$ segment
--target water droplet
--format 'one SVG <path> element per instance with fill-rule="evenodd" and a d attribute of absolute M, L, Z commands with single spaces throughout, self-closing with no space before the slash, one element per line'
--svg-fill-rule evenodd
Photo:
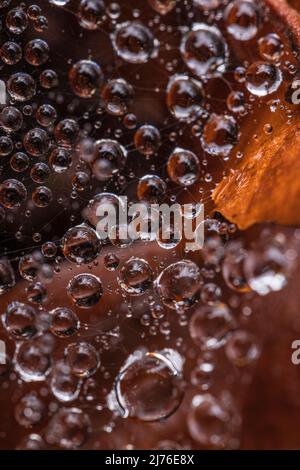
<path fill-rule="evenodd" d="M 46 409 L 41 399 L 40 399 L 33 393 L 29 393 L 23 397 L 18 403 L 15 408 L 15 418 L 19 425 L 26 427 L 30 427 L 37 424 L 41 422 L 45 414 Z"/>
<path fill-rule="evenodd" d="M 99 278 L 93 275 L 89 274 L 80 274 L 73 277 L 73 279 L 69 282 L 68 287 L 68 293 L 71 297 L 74 302 L 78 307 L 85 308 L 90 308 L 98 302 L 102 296 L 103 292 L 102 284 Z"/>
<path fill-rule="evenodd" d="M 9 79 L 7 83 L 7 90 L 10 95 L 14 100 L 22 102 L 30 100 L 34 96 L 36 92 L 36 84 L 34 79 L 30 75 L 26 73 L 19 72 L 12 75 Z"/>
<path fill-rule="evenodd" d="M 34 66 L 38 66 L 42 65 L 46 63 L 49 57 L 50 51 L 47 42 L 41 39 L 33 39 L 26 44 L 24 51 L 24 58 L 30 65 Z"/>
<path fill-rule="evenodd" d="M 99 355 L 96 349 L 92 345 L 85 342 L 81 342 L 79 343 L 74 343 L 69 345 L 65 351 L 66 360 L 70 367 L 72 374 L 73 374 L 79 377 L 88 377 L 94 374 L 99 367 L 100 363 Z"/>
<path fill-rule="evenodd" d="M 104 87 L 101 95 L 106 107 L 107 112 L 115 116 L 122 116 L 128 112 L 129 106 L 133 99 L 134 95 L 134 88 L 125 80 L 121 78 L 118 79 L 110 80 Z"/>
<path fill-rule="evenodd" d="M 146 261 L 140 258 L 136 258 L 132 257 L 127 261 L 123 264 L 118 277 L 118 281 L 121 287 L 124 292 L 130 295 L 141 295 L 145 293 L 145 291 L 151 287 L 153 280 L 153 274 L 152 270 L 149 265 Z"/>
<path fill-rule="evenodd" d="M 248 67 L 246 75 L 246 86 L 249 92 L 256 96 L 265 96 L 274 93 L 280 86 L 282 82 L 282 73 L 280 69 L 273 64 L 268 63 L 264 62 L 255 62 Z"/>
<path fill-rule="evenodd" d="M 203 134 L 201 138 L 201 142 L 204 150 L 211 155 L 221 156 L 225 157 L 229 155 L 232 149 L 238 140 L 239 132 L 237 124 L 234 118 L 230 116 L 224 115 L 220 115 L 212 114 L 209 119 L 205 125 L 203 130 Z"/>
<path fill-rule="evenodd" d="M 19 207 L 25 200 L 27 196 L 27 191 L 24 185 L 20 181 L 13 179 L 8 179 L 3 182 L 0 186 L 0 201 L 2 205 L 6 208 L 10 209 Z"/>
<path fill-rule="evenodd" d="M 137 188 L 137 196 L 140 201 L 146 201 L 150 203 L 159 203 L 164 197 L 166 193 L 166 185 L 164 181 L 158 176 L 154 175 L 144 175 L 139 181 Z"/>
<path fill-rule="evenodd" d="M 143 421 L 156 421 L 166 418 L 174 413 L 181 403 L 183 396 L 183 384 L 181 375 L 182 359 L 176 351 L 170 350 L 165 350 L 161 351 L 144 353 L 140 351 L 130 356 L 121 370 L 118 376 L 115 387 L 117 401 L 122 413 L 124 417 L 133 417 Z"/>
<path fill-rule="evenodd" d="M 103 82 L 103 73 L 100 66 L 96 63 L 90 60 L 82 60 L 74 64 L 69 73 L 69 79 L 70 85 L 74 93 L 78 96 L 82 98 L 89 98 L 93 96 L 97 90 L 100 90 Z"/>
<path fill-rule="evenodd" d="M 198 118 L 203 113 L 204 95 L 204 90 L 201 82 L 185 75 L 176 75 L 170 78 L 167 88 L 167 104 L 168 108 L 175 118 L 181 121 L 185 121 L 190 122 Z"/>
<path fill-rule="evenodd" d="M 196 182 L 199 177 L 200 169 L 199 161 L 195 154 L 191 151 L 180 148 L 175 148 L 175 149 L 170 156 L 167 163 L 167 168 L 168 174 L 171 180 L 177 184 L 184 186 L 188 186 L 192 185 Z"/>
<path fill-rule="evenodd" d="M 229 339 L 227 343 L 225 348 L 226 354 L 228 358 L 235 366 L 239 367 L 243 367 L 248 366 L 257 360 L 260 352 L 257 344 L 254 337 L 249 333 L 245 331 L 235 331 Z"/>
<path fill-rule="evenodd" d="M 139 152 L 147 156 L 154 155 L 152 154 L 156 153 L 161 144 L 161 136 L 159 131 L 156 127 L 149 125 L 144 125 L 139 128 L 135 134 L 134 138 L 134 142 L 135 146 Z"/>
<path fill-rule="evenodd" d="M 51 318 L 50 329 L 51 333 L 58 337 L 63 338 L 69 337 L 77 333 L 80 326 L 79 320 L 77 316 L 71 309 L 64 307 L 58 307 L 51 311 L 50 312 Z"/>
<path fill-rule="evenodd" d="M 255 37 L 258 31 L 259 21 L 259 14 L 257 6 L 254 2 L 248 1 L 235 0 L 230 3 L 225 11 L 224 15 L 227 28 L 228 32 L 237 40 L 243 41 L 247 41 Z"/>
<path fill-rule="evenodd" d="M 57 446 L 64 449 L 76 449 L 82 446 L 89 436 L 91 429 L 91 423 L 88 415 L 78 408 L 61 408 L 52 418 L 45 432 L 45 438 L 48 444 Z"/>
<path fill-rule="evenodd" d="M 4 315 L 4 325 L 8 333 L 14 337 L 18 339 L 27 339 L 33 337 L 37 333 L 36 324 L 36 315 L 35 310 L 31 307 L 22 303 L 18 302 L 11 302 L 8 306 Z"/>
<path fill-rule="evenodd" d="M 87 225 L 82 225 L 70 228 L 63 238 L 61 243 L 64 256 L 70 261 L 74 263 L 80 264 L 84 263 L 85 264 L 89 263 L 97 257 L 100 251 L 100 246 L 98 238 L 95 231 Z"/>
<path fill-rule="evenodd" d="M 195 74 L 201 77 L 207 77 L 219 72 L 223 72 L 225 69 L 228 53 L 227 45 L 223 37 L 220 32 L 216 27 L 207 25 L 202 23 L 197 23 L 193 25 L 192 31 L 189 32 L 184 36 L 180 47 L 181 53 L 186 64 Z"/>
<path fill-rule="evenodd" d="M 172 264 L 163 270 L 155 281 L 155 287 L 163 303 L 168 307 L 172 309 L 182 310 L 190 308 L 198 300 L 201 283 L 201 277 L 199 268 L 194 262 L 187 260 L 183 260 Z"/>
<path fill-rule="evenodd" d="M 230 332 L 236 327 L 236 323 L 231 313 L 226 305 L 221 303 L 217 303 L 210 306 L 202 306 L 198 308 L 193 315 L 190 322 L 189 327 L 190 334 L 195 344 L 205 349 L 215 349 L 224 345 L 228 339 Z"/>
<path fill-rule="evenodd" d="M 112 36 L 112 42 L 115 50 L 119 57 L 120 57 L 125 61 L 135 64 L 147 62 L 155 53 L 156 46 L 156 42 L 152 33 L 145 25 L 137 21 L 127 22 L 118 25 Z"/>

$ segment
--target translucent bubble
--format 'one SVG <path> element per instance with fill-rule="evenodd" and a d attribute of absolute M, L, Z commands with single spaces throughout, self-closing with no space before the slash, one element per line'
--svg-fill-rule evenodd
<path fill-rule="evenodd" d="M 205 349 L 215 349 L 224 345 L 228 339 L 230 334 L 236 326 L 236 323 L 231 313 L 226 305 L 222 303 L 217 303 L 209 306 L 202 306 L 197 309 L 190 320 L 189 327 L 190 334 L 195 344 Z"/>
<path fill-rule="evenodd" d="M 37 122 L 42 126 L 47 127 L 53 124 L 57 118 L 57 114 L 56 109 L 52 106 L 48 104 L 43 104 L 37 109 L 36 116 Z"/>
<path fill-rule="evenodd" d="M 17 152 L 11 157 L 10 162 L 11 167 L 14 171 L 18 172 L 22 172 L 29 168 L 29 159 L 27 155 L 25 153 L 21 152 Z"/>
<path fill-rule="evenodd" d="M 48 28 L 48 21 L 46 17 L 42 15 L 40 15 L 33 21 L 34 29 L 38 32 L 43 32 L 47 30 Z"/>
<path fill-rule="evenodd" d="M 37 5 L 33 5 L 35 4 L 31 5 L 27 8 L 27 13 L 28 17 L 32 20 L 36 19 L 42 12 L 41 8 Z"/>
<path fill-rule="evenodd" d="M 171 250 L 175 248 L 181 242 L 182 238 L 182 234 L 178 229 L 176 224 L 171 220 L 171 223 L 167 222 L 167 220 L 163 220 L 161 217 L 159 221 L 159 226 L 158 230 L 156 234 L 156 239 L 157 243 L 162 249 Z"/>
<path fill-rule="evenodd" d="M 143 24 L 137 21 L 130 22 L 126 22 L 118 25 L 115 31 L 112 35 L 112 42 L 117 55 L 127 62 L 135 64 L 140 63 L 145 63 L 155 54 L 157 45 L 152 32 Z"/>
<path fill-rule="evenodd" d="M 6 26 L 11 33 L 18 35 L 22 34 L 26 29 L 28 25 L 28 20 L 27 16 L 25 12 L 22 8 L 15 8 L 11 10 L 7 13 L 6 20 Z"/>
<path fill-rule="evenodd" d="M 61 244 L 64 256 L 70 261 L 79 264 L 86 264 L 90 262 L 95 259 L 98 255 L 100 251 L 100 246 L 98 238 L 95 231 L 91 228 L 86 225 L 81 225 L 69 229 L 63 238 Z"/>
<path fill-rule="evenodd" d="M 88 173 L 79 171 L 80 172 L 76 172 L 72 179 L 72 187 L 77 191 L 83 191 L 86 189 L 90 182 L 90 176 Z"/>
<path fill-rule="evenodd" d="M 79 9 L 80 23 L 82 27 L 91 30 L 97 29 L 103 23 L 105 16 L 105 5 L 103 0 L 81 0 L 79 5 Z"/>
<path fill-rule="evenodd" d="M 113 253 L 108 253 L 104 258 L 104 262 L 105 268 L 109 271 L 114 271 L 118 268 L 120 261 L 118 257 Z"/>
<path fill-rule="evenodd" d="M 214 74 L 225 70 L 228 54 L 228 47 L 223 37 L 220 32 L 216 27 L 207 25 L 202 23 L 197 23 L 193 25 L 192 31 L 188 32 L 183 38 L 180 48 L 181 53 L 186 64 L 196 75 L 203 77 L 210 76 Z"/>
<path fill-rule="evenodd" d="M 204 95 L 204 90 L 201 82 L 185 75 L 176 75 L 170 78 L 167 88 L 167 105 L 169 110 L 176 119 L 189 122 L 198 118 L 203 113 Z"/>
<path fill-rule="evenodd" d="M 207 390 L 212 384 L 215 371 L 215 366 L 213 362 L 203 359 L 199 359 L 196 366 L 191 372 L 191 384 L 194 386 L 199 387 L 203 390 Z"/>
<path fill-rule="evenodd" d="M 230 3 L 225 11 L 225 20 L 228 32 L 237 40 L 243 41 L 247 41 L 255 37 L 258 31 L 259 21 L 259 14 L 257 6 L 252 2 L 247 0 L 243 1 L 239 0 L 235 0 Z"/>
<path fill-rule="evenodd" d="M 63 361 L 58 361 L 55 365 L 54 369 L 52 370 L 50 383 L 51 391 L 58 400 L 62 402 L 69 402 L 73 401 L 78 398 L 80 391 L 81 385 L 81 381 L 74 375 L 71 372 L 70 366 Z"/>
<path fill-rule="evenodd" d="M 170 265 L 161 272 L 155 282 L 156 289 L 164 305 L 172 309 L 182 310 L 190 308 L 198 300 L 201 283 L 201 277 L 199 268 L 195 263 L 189 260 L 183 260 Z"/>
<path fill-rule="evenodd" d="M 6 156 L 10 154 L 13 150 L 14 148 L 14 144 L 11 138 L 7 136 L 0 136 L 0 156 Z"/>
<path fill-rule="evenodd" d="M 41 400 L 33 393 L 29 393 L 22 398 L 18 403 L 15 408 L 15 418 L 19 425 L 25 427 L 29 427 L 37 424 L 41 422 L 44 416 L 46 411 L 45 406 Z"/>
<path fill-rule="evenodd" d="M 95 155 L 94 159 L 92 163 L 92 169 L 93 173 L 97 180 L 102 181 L 107 181 L 124 168 L 126 161 L 127 153 L 124 147 L 122 146 L 116 141 L 108 139 L 103 139 L 97 141 L 95 145 Z"/>
<path fill-rule="evenodd" d="M 109 18 L 113 20 L 117 20 L 120 17 L 121 13 L 121 6 L 120 4 L 116 2 L 113 2 L 108 5 L 107 11 Z M 134 11 L 136 11 L 135 9 Z"/>
<path fill-rule="evenodd" d="M 228 412 L 216 398 L 209 394 L 207 394 L 194 396 L 190 410 L 189 410 L 187 423 L 189 432 L 193 439 L 204 448 L 220 448 L 225 447 L 230 436 L 229 431 L 229 421 L 230 417 Z"/>
<path fill-rule="evenodd" d="M 225 258 L 222 267 L 222 271 L 223 277 L 228 287 L 235 291 L 243 293 L 251 290 L 246 279 L 245 275 L 244 264 L 247 254 L 242 245 L 239 241 L 232 241 L 227 244 L 226 249 Z"/>
<path fill-rule="evenodd" d="M 22 57 L 22 49 L 20 45 L 12 41 L 6 41 L 2 46 L 0 52 L 0 56 L 3 62 L 8 65 L 14 65 L 20 61 Z"/>
<path fill-rule="evenodd" d="M 166 193 L 166 185 L 164 181 L 158 176 L 154 175 L 144 175 L 139 181 L 137 188 L 137 193 L 138 199 L 142 201 L 146 201 L 152 203 L 157 203 L 163 200 Z"/>
<path fill-rule="evenodd" d="M 274 291 L 279 291 L 283 289 L 287 283 L 289 277 L 294 268 L 294 262 L 287 257 L 283 248 L 269 241 L 269 245 L 261 243 L 253 250 L 249 251 L 244 264 L 245 276 L 251 289 L 258 293 L 260 295 L 266 295 Z"/>
<path fill-rule="evenodd" d="M 107 112 L 113 115 L 117 116 L 121 116 L 127 113 L 129 106 L 133 99 L 134 95 L 134 88 L 125 80 L 121 78 L 118 79 L 110 80 L 104 87 L 102 91 L 102 98 L 105 104 Z"/>
<path fill-rule="evenodd" d="M 234 146 L 238 141 L 239 135 L 239 131 L 238 126 L 234 118 L 230 116 L 224 115 L 220 115 L 212 114 L 207 122 L 204 127 L 203 132 L 201 139 L 201 142 L 204 150 L 211 155 L 221 156 L 225 157 L 229 155 Z"/>
<path fill-rule="evenodd" d="M 23 141 L 24 147 L 27 152 L 34 157 L 38 157 L 43 155 L 49 150 L 50 144 L 50 138 L 47 132 L 40 128 L 35 128 L 28 131 L 25 135 Z"/>
<path fill-rule="evenodd" d="M 206 283 L 203 287 L 201 293 L 201 299 L 203 303 L 211 305 L 220 300 L 222 294 L 222 290 L 221 289 L 217 284 L 213 283 Z"/>
<path fill-rule="evenodd" d="M 74 64 L 69 73 L 69 82 L 72 89 L 74 93 L 78 96 L 82 98 L 89 98 L 93 96 L 97 90 L 99 91 L 103 83 L 103 73 L 99 65 L 93 61 L 89 60 L 82 60 Z"/>
<path fill-rule="evenodd" d="M 262 59 L 273 61 L 277 61 L 281 58 L 284 53 L 284 46 L 279 36 L 275 33 L 270 33 L 265 36 L 259 39 L 259 51 Z"/>
<path fill-rule="evenodd" d="M 159 131 L 156 127 L 149 125 L 144 125 L 139 128 L 134 137 L 134 142 L 135 146 L 139 152 L 143 154 L 148 156 L 152 155 L 156 153 L 161 144 L 161 136 Z"/>
<path fill-rule="evenodd" d="M 76 334 L 80 326 L 79 320 L 77 316 L 71 309 L 64 307 L 58 307 L 51 311 L 50 312 L 51 318 L 50 329 L 51 333 L 58 337 L 65 338 Z"/>
<path fill-rule="evenodd" d="M 254 363 L 258 359 L 260 352 L 260 350 L 253 335 L 245 331 L 235 331 L 232 335 L 228 341 L 225 348 L 226 354 L 228 358 L 235 366 L 240 367 L 244 367 Z"/>
<path fill-rule="evenodd" d="M 39 255 L 34 253 L 35 254 L 31 254 L 25 255 L 20 258 L 19 265 L 19 272 L 22 277 L 26 280 L 30 281 L 34 281 L 36 278 L 38 274 L 40 269 L 41 269 L 42 261 Z"/>
<path fill-rule="evenodd" d="M 76 121 L 72 119 L 65 119 L 60 121 L 55 128 L 55 136 L 56 142 L 60 145 L 64 147 L 72 147 L 77 142 L 79 133 L 79 127 Z"/>
<path fill-rule="evenodd" d="M 42 252 L 43 256 L 47 258 L 51 258 L 55 256 L 57 252 L 57 248 L 55 243 L 53 242 L 47 242 L 42 245 Z"/>
<path fill-rule="evenodd" d="M 33 337 L 37 333 L 36 324 L 36 315 L 35 310 L 31 307 L 22 303 L 18 302 L 11 302 L 8 306 L 4 315 L 4 324 L 7 332 L 14 337 L 18 339 L 27 339 Z"/>
<path fill-rule="evenodd" d="M 36 188 L 35 189 L 32 194 L 32 200 L 35 206 L 40 208 L 47 207 L 51 202 L 53 198 L 53 195 L 51 189 L 45 186 L 40 186 Z"/>
<path fill-rule="evenodd" d="M 72 374 L 84 378 L 88 377 L 94 374 L 99 367 L 100 363 L 99 355 L 95 347 L 88 343 L 84 342 L 78 343 L 73 343 L 69 345 L 65 351 L 66 360 L 70 367 Z"/>
<path fill-rule="evenodd" d="M 255 62 L 248 67 L 246 75 L 246 86 L 249 92 L 256 96 L 266 96 L 273 93 L 278 90 L 281 84 L 283 79 L 281 70 L 273 64 L 265 62 Z"/>
<path fill-rule="evenodd" d="M 15 284 L 15 277 L 13 268 L 9 260 L 5 258 L 1 258 L 0 261 L 0 295 L 4 294 L 4 293 L 9 291 Z"/>
<path fill-rule="evenodd" d="M 126 128 L 132 130 L 130 129 L 135 129 L 137 125 L 137 118 L 135 114 L 131 113 L 130 113 L 125 116 L 124 115 L 123 123 Z"/>
<path fill-rule="evenodd" d="M 40 184 L 45 182 L 49 176 L 50 174 L 50 170 L 47 164 L 40 162 L 42 163 L 36 163 L 32 168 L 30 172 L 31 179 L 35 182 Z"/>
<path fill-rule="evenodd" d="M 127 294 L 136 296 L 138 295 L 142 295 L 151 287 L 153 280 L 153 273 L 151 268 L 148 263 L 144 259 L 132 257 L 127 261 L 123 264 L 118 277 L 118 281 L 123 291 Z"/>
<path fill-rule="evenodd" d="M 182 358 L 176 351 L 168 349 L 160 351 L 143 353 L 139 351 L 129 357 L 118 375 L 115 388 L 117 403 L 120 408 L 124 418 L 131 417 L 135 418 L 141 421 L 158 421 L 171 415 L 178 409 L 182 400 L 184 391 L 182 377 Z"/>
<path fill-rule="evenodd" d="M 47 297 L 47 290 L 44 284 L 40 282 L 35 282 L 31 284 L 26 288 L 26 293 L 27 299 L 28 301 L 36 304 L 40 304 L 46 301 Z"/>
<path fill-rule="evenodd" d="M 4 182 L 0 184 L 0 201 L 3 206 L 8 209 L 18 208 L 27 198 L 27 191 L 24 185 L 20 181 L 13 179 L 9 179 L 4 181 Z"/>
<path fill-rule="evenodd" d="M 116 195 L 112 193 L 108 193 L 104 192 L 105 193 L 100 193 L 95 195 L 93 199 L 89 201 L 89 203 L 85 211 L 85 215 L 90 224 L 96 227 L 99 222 L 105 217 L 104 213 L 104 208 L 108 206 L 108 205 L 113 207 L 115 211 L 117 220 L 118 220 L 120 210 L 123 210 L 124 205 L 121 199 Z M 101 213 L 101 206 L 103 209 L 102 216 Z"/>
<path fill-rule="evenodd" d="M 172 153 L 169 158 L 167 164 L 167 168 L 168 174 L 170 178 L 173 182 L 182 186 L 189 186 L 195 183 L 199 177 L 200 172 L 200 168 L 199 161 L 195 154 L 188 150 L 177 147 Z"/>
<path fill-rule="evenodd" d="M 228 96 L 227 101 L 227 105 L 229 110 L 235 113 L 244 113 L 246 109 L 245 104 L 246 104 L 245 97 L 243 92 L 236 91 L 232 91 Z"/>
<path fill-rule="evenodd" d="M 58 84 L 58 78 L 57 74 L 54 70 L 50 69 L 49 69 L 42 71 L 39 77 L 40 84 L 43 88 L 47 89 L 51 89 L 57 86 Z"/>
<path fill-rule="evenodd" d="M 36 84 L 34 79 L 27 73 L 18 72 L 9 77 L 7 84 L 7 90 L 10 95 L 14 100 L 23 102 L 29 100 L 35 95 L 36 91 Z"/>
<path fill-rule="evenodd" d="M 103 292 L 102 284 L 99 278 L 93 275 L 89 274 L 80 274 L 73 277 L 73 279 L 69 282 L 67 291 L 76 305 L 83 308 L 88 308 L 98 303 L 98 302 L 102 296 Z"/>
<path fill-rule="evenodd" d="M 44 351 L 42 347 L 38 342 L 31 341 L 29 342 L 24 342 L 18 346 L 15 356 L 15 368 L 21 377 L 25 382 L 35 382 L 44 381 L 46 377 L 49 373 L 51 368 L 51 361 L 50 356 L 48 352 Z"/>
<path fill-rule="evenodd" d="M 70 167 L 72 163 L 72 154 L 68 149 L 61 147 L 57 147 L 52 150 L 49 160 L 49 163 L 55 172 L 60 174 L 68 170 Z"/>
<path fill-rule="evenodd" d="M 178 0 L 148 0 L 149 3 L 152 8 L 158 13 L 162 15 L 166 15 L 168 13 L 173 10 Z"/>
<path fill-rule="evenodd" d="M 91 431 L 91 423 L 88 415 L 78 408 L 60 408 L 58 412 L 53 416 L 45 432 L 45 438 L 48 444 L 57 446 L 64 449 L 73 449 L 80 448 L 88 438 Z"/>
<path fill-rule="evenodd" d="M 19 450 L 28 450 L 32 451 L 37 450 L 44 450 L 45 446 L 45 444 L 42 438 L 39 434 L 33 434 L 33 433 L 26 436 L 24 437 L 18 445 L 16 449 Z"/>
<path fill-rule="evenodd" d="M 49 57 L 50 50 L 47 42 L 41 39 L 33 39 L 26 44 L 24 51 L 24 58 L 30 65 L 37 66 L 44 65 L 42 64 L 46 63 Z"/>

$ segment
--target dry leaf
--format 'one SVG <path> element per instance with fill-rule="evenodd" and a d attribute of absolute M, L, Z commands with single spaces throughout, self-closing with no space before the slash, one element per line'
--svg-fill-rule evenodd
<path fill-rule="evenodd" d="M 237 224 L 242 230 L 255 223 L 267 221 L 277 222 L 283 224 L 300 224 L 300 124 L 292 126 L 286 125 L 262 145 L 261 149 L 254 154 L 248 153 L 241 162 L 238 168 L 234 170 L 218 185 L 213 194 L 213 198 L 219 211 L 228 219 Z"/>
<path fill-rule="evenodd" d="M 284 224 L 300 224 L 300 124 L 290 125 L 286 124 L 277 128 L 269 139 L 265 140 L 257 150 L 250 145 L 246 145 L 243 158 L 236 168 L 218 184 L 212 196 L 218 210 L 229 220 L 237 224 L 240 229 L 244 229 L 256 223 L 269 221 Z M 265 0 L 286 23 L 294 35 L 294 41 L 300 45 L 300 16 L 294 9 L 290 8 L 285 0 Z"/>

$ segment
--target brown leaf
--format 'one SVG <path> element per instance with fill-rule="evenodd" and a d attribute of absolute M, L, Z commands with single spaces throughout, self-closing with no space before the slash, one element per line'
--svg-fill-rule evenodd
<path fill-rule="evenodd" d="M 300 224 L 300 124 L 292 126 L 286 125 L 264 143 L 259 151 L 253 154 L 249 151 L 235 170 L 231 170 L 230 174 L 220 182 L 213 194 L 213 198 L 219 211 L 228 219 L 237 224 L 242 230 L 256 223 L 266 221 L 277 222 L 283 224 Z"/>
<path fill-rule="evenodd" d="M 261 143 L 258 148 L 248 143 L 243 150 L 244 156 L 240 162 L 217 186 L 212 196 L 218 210 L 229 220 L 237 224 L 240 229 L 244 229 L 256 223 L 269 221 L 284 224 L 300 225 L 300 124 L 277 126 L 271 137 Z M 282 20 L 283 19 L 287 27 L 292 31 L 294 42 L 300 44 L 300 16 L 294 9 L 290 8 L 285 0 L 265 0 Z"/>

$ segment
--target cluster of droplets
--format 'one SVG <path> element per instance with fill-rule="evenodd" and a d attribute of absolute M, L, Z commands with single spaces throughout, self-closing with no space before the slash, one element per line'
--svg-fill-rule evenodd
<path fill-rule="evenodd" d="M 293 74 L 292 63 L 288 64 L 285 39 L 267 29 L 261 7 L 256 1 L 193 0 L 190 5 L 174 0 L 147 0 L 146 18 L 138 7 L 128 19 L 122 9 L 122 2 L 109 4 L 103 0 L 81 0 L 74 11 L 68 0 L 50 0 L 52 12 L 75 16 L 82 35 L 77 40 L 103 34 L 113 59 L 112 63 L 87 48 L 85 56 L 73 58 L 69 50 L 65 52 L 64 71 L 55 65 L 58 56 L 47 35 L 48 21 L 39 5 L 10 7 L 10 1 L 0 2 L 6 38 L 0 47 L 0 59 L 7 76 L 0 113 L 0 158 L 6 173 L 1 172 L 0 194 L 1 216 L 9 222 L 18 214 L 21 219 L 48 212 L 55 218 L 58 203 L 73 214 L 56 229 L 59 237 L 47 236 L 53 225 L 45 224 L 45 232 L 31 234 L 36 246 L 34 250 L 22 250 L 17 259 L 4 256 L 0 258 L 0 295 L 12 293 L 20 276 L 25 287 L 21 300 L 9 300 L 1 316 L 4 333 L 15 347 L 5 366 L 0 364 L 0 379 L 7 383 L 15 372 L 20 383 L 43 383 L 45 394 L 30 391 L 21 396 L 14 408 L 15 421 L 29 431 L 19 444 L 19 448 L 38 449 L 49 447 L 69 449 L 80 448 L 86 443 L 93 429 L 91 413 L 110 410 L 111 420 L 104 430 L 110 432 L 118 420 L 132 418 L 141 423 L 165 420 L 177 413 L 183 413 L 190 445 L 223 448 L 239 446 L 235 437 L 240 425 L 240 416 L 225 384 L 218 395 L 214 388 L 219 373 L 217 360 L 225 361 L 231 377 L 250 371 L 260 354 L 259 339 L 251 332 L 249 309 L 241 313 L 242 298 L 251 299 L 255 293 L 261 296 L 283 289 L 295 267 L 297 252 L 285 243 L 284 234 L 263 233 L 253 246 L 245 245 L 235 226 L 218 217 L 205 219 L 197 229 L 204 232 L 204 246 L 196 252 L 185 251 L 171 224 L 167 241 L 159 229 L 152 237 L 146 230 L 152 216 L 141 229 L 138 240 L 122 236 L 122 224 L 128 226 L 130 219 L 115 226 L 105 242 L 97 231 L 102 207 L 108 204 L 119 212 L 124 209 L 121 194 L 129 194 L 128 205 L 136 201 L 152 204 L 190 200 L 195 204 L 185 218 L 197 221 L 197 201 L 206 202 L 217 177 L 210 168 L 231 159 L 242 135 L 243 123 L 265 96 L 268 100 L 283 87 L 287 73 L 283 65 Z M 232 43 L 239 48 L 254 47 L 257 60 L 235 65 Z M 140 99 L 147 73 L 153 74 L 152 87 L 141 106 Z M 180 442 L 160 441 L 155 448 L 180 448 Z M 127 351 L 126 327 L 137 330 Z M 178 28 L 173 24 L 187 7 L 187 17 Z M 22 240 L 23 219 L 14 237 Z M 114 362 L 114 353 L 122 348 L 121 360 Z M 37 424 L 44 427 L 42 433 L 31 432 Z M 107 366 L 106 352 L 111 352 L 111 365 Z M 145 108 L 145 115 L 155 116 L 144 120 L 140 107 Z M 163 59 L 163 53 L 170 54 L 170 61 Z M 33 27 L 35 38 L 27 38 Z"/>

